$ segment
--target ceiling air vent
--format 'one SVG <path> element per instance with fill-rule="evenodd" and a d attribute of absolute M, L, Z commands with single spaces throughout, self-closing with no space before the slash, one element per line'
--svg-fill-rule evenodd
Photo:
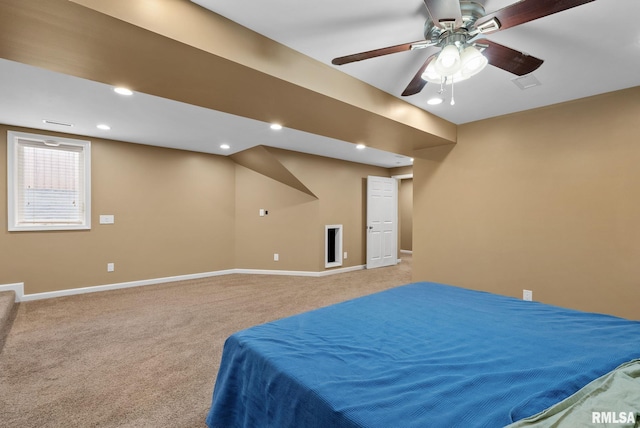
<path fill-rule="evenodd" d="M 541 85 L 541 83 L 534 75 L 531 74 L 513 79 L 512 78 L 512 82 L 522 90 L 524 90 Z"/>
<path fill-rule="evenodd" d="M 74 125 L 72 124 L 56 121 L 54 121 L 45 119 L 44 118 L 43 123 L 51 125 L 64 126 L 68 127 L 72 127 Z"/>

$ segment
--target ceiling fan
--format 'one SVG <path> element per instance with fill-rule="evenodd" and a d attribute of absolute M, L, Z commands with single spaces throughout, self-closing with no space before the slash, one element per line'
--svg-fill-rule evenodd
<path fill-rule="evenodd" d="M 483 6 L 477 2 L 465 0 L 424 0 L 429 16 L 424 26 L 424 40 L 338 57 L 332 60 L 332 64 L 341 65 L 399 52 L 440 46 L 440 51 L 428 57 L 425 62 L 403 92 L 402 96 L 414 95 L 420 92 L 428 82 L 441 84 L 441 92 L 445 85 L 464 80 L 478 73 L 488 64 L 520 76 L 531 73 L 543 64 L 543 60 L 486 39 L 487 35 L 591 2 L 596 0 L 521 0 L 492 13 L 486 14 Z"/>

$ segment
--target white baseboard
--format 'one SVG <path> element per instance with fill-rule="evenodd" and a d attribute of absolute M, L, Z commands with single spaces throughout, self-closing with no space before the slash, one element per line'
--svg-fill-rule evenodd
<path fill-rule="evenodd" d="M 180 281 L 225 275 L 234 273 L 234 269 L 226 270 L 184 275 L 143 280 L 119 283 L 68 289 L 48 292 L 29 294 L 23 295 L 21 301 L 28 301 L 53 298 L 81 294 L 97 292 L 120 289 L 151 285 Z"/>
<path fill-rule="evenodd" d="M 300 276 L 309 277 L 321 277 L 365 269 L 365 265 L 360 265 L 356 266 L 322 271 L 317 272 L 311 271 L 297 271 L 275 270 L 242 269 L 235 269 L 236 273 L 247 274 L 270 275 Z"/>
<path fill-rule="evenodd" d="M 337 274 L 351 272 L 360 270 L 364 270 L 366 267 L 366 265 L 358 265 L 356 266 L 348 267 L 337 269 L 326 270 L 324 271 L 318 272 L 318 276 L 321 277 Z"/>
<path fill-rule="evenodd" d="M 24 296 L 24 283 L 13 283 L 15 284 L 10 284 L 0 285 L 0 292 L 7 291 L 14 291 L 15 293 L 15 302 L 19 302 L 21 301 L 23 296 Z"/>
<path fill-rule="evenodd" d="M 279 275 L 294 276 L 320 277 L 365 269 L 364 265 L 350 267 L 317 272 L 305 271 L 268 270 L 246 269 L 231 269 L 225 270 L 152 279 L 85 287 L 47 292 L 28 294 L 24 294 L 24 283 L 0 285 L 0 291 L 7 291 L 11 290 L 15 291 L 16 297 L 16 302 L 38 300 L 89 293 L 113 290 L 181 281 L 233 274 Z"/>

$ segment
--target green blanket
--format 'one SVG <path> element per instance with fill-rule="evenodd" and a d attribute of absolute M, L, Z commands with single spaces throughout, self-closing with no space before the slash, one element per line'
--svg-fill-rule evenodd
<path fill-rule="evenodd" d="M 536 428 L 569 427 L 636 428 L 640 427 L 640 358 L 626 363 L 605 375 L 593 381 L 571 396 L 555 405 L 537 414 L 511 424 L 506 428 Z"/>

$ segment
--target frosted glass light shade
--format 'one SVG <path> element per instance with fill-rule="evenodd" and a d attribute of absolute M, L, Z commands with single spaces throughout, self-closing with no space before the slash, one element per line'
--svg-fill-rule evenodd
<path fill-rule="evenodd" d="M 465 48 L 460 56 L 461 60 L 461 73 L 463 77 L 468 78 L 478 73 L 484 69 L 488 63 L 487 58 L 482 55 L 475 47 L 471 46 Z"/>
<path fill-rule="evenodd" d="M 477 74 L 485 68 L 488 64 L 488 60 L 478 49 L 473 46 L 466 47 L 460 55 L 456 46 L 454 44 L 445 46 L 437 57 L 429 63 L 421 77 L 428 82 L 440 84 L 449 84 L 465 80 Z"/>
<path fill-rule="evenodd" d="M 443 84 L 450 85 L 455 82 L 459 82 L 467 79 L 470 76 L 463 76 L 461 71 L 449 76 L 444 76 L 438 73 L 434 64 L 436 61 L 432 61 L 427 67 L 421 77 L 428 82 L 438 84 Z"/>
<path fill-rule="evenodd" d="M 434 60 L 430 62 L 425 70 L 422 75 L 422 79 L 432 83 L 441 83 L 442 79 L 442 77 L 435 69 L 435 60 Z"/>
<path fill-rule="evenodd" d="M 455 74 L 459 71 L 461 66 L 461 62 L 460 53 L 458 49 L 453 43 L 444 47 L 441 52 L 438 56 L 435 62 L 435 70 L 442 76 L 451 76 Z"/>

